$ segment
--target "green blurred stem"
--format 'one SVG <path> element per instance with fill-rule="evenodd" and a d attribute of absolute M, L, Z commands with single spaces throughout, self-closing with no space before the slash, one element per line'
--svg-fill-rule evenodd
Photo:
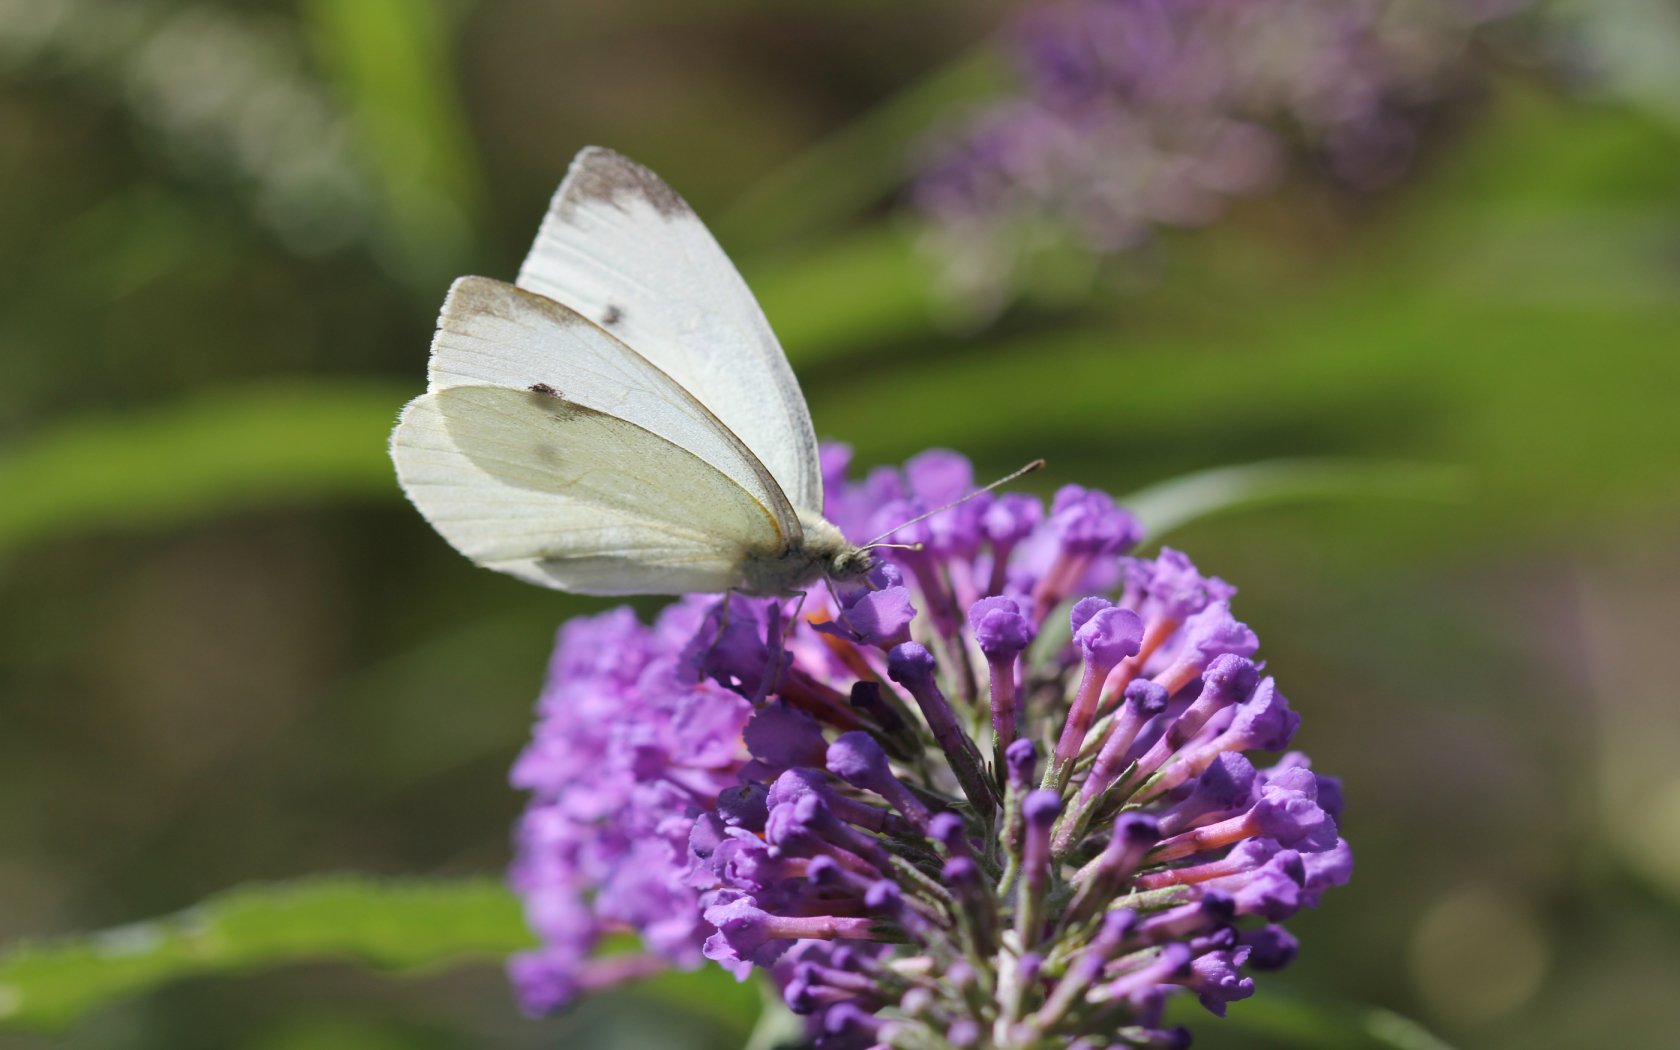
<path fill-rule="evenodd" d="M 357 125 L 361 163 L 379 187 L 383 206 L 381 252 L 385 265 L 427 300 L 466 263 L 479 225 L 484 193 L 475 161 L 477 153 L 453 79 L 437 72 L 454 66 L 451 7 L 434 0 L 305 0 L 299 9 L 337 92 Z"/>
<path fill-rule="evenodd" d="M 735 250 L 756 252 L 833 231 L 888 196 L 906 175 L 910 145 L 942 116 L 954 109 L 998 91 L 1005 83 L 1006 69 L 991 37 L 893 96 L 862 117 L 803 152 L 750 189 L 715 224 L 721 239 Z"/>

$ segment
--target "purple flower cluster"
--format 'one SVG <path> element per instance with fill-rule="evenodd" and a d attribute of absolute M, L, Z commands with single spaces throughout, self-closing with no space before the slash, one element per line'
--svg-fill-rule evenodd
<path fill-rule="evenodd" d="M 1430 110 L 1466 78 L 1466 50 L 1483 26 L 1527 6 L 1527 0 L 1066 0 L 1034 7 L 1015 25 L 1014 40 L 1023 83 L 1019 94 L 976 115 L 965 132 L 933 148 L 914 195 L 944 237 L 966 247 L 1045 228 L 1082 240 L 1096 252 L 1132 247 L 1157 226 L 1196 226 L 1216 218 L 1228 198 L 1259 193 L 1278 181 L 1290 152 L 1313 154 L 1339 180 L 1358 189 L 1378 187 L 1405 173 Z"/>
<path fill-rule="evenodd" d="M 719 796 L 736 784 L 743 762 L 740 740 L 753 708 L 741 695 L 685 672 L 678 658 L 705 616 L 703 603 L 690 598 L 667 607 L 652 628 L 642 626 L 629 608 L 571 621 L 562 629 L 538 710 L 534 738 L 513 767 L 511 781 L 533 797 L 517 828 L 518 855 L 509 876 L 513 888 L 523 897 L 529 923 L 542 942 L 542 950 L 516 957 L 510 965 L 523 1002 L 535 1013 L 557 1009 L 583 990 L 669 966 L 693 968 L 702 962 L 701 943 L 710 931 L 698 911 L 696 893 L 687 886 L 689 832 L 698 816 L 715 808 Z M 604 934 L 635 930 L 648 955 L 592 957 Z"/>
<path fill-rule="evenodd" d="M 1162 1026 L 1167 997 L 1186 988 L 1214 1013 L 1253 992 L 1252 972 L 1286 965 L 1297 945 L 1279 923 L 1351 875 L 1351 854 L 1338 833 L 1340 787 L 1293 751 L 1257 767 L 1247 753 L 1285 751 L 1299 720 L 1254 658 L 1259 641 L 1230 611 L 1234 589 L 1168 548 L 1151 559 L 1126 556 L 1140 538 L 1136 521 L 1103 494 L 1068 485 L 1049 504 L 1018 494 L 984 495 L 895 532 L 893 549 L 864 582 L 819 587 L 798 600 L 692 596 L 668 608 L 650 629 L 622 609 L 564 628 L 533 740 L 513 774 L 532 793 L 512 877 L 544 946 L 510 964 L 526 1007 L 550 1011 L 584 990 L 665 965 L 690 967 L 710 958 L 740 976 L 766 968 L 821 1047 L 1038 1047 L 1185 1046 L 1189 1034 Z M 973 488 L 968 461 L 937 450 L 850 484 L 844 450 L 825 450 L 827 516 L 853 539 L 880 534 Z M 641 934 L 643 953 L 601 955 L 594 949 L 614 929 Z"/>

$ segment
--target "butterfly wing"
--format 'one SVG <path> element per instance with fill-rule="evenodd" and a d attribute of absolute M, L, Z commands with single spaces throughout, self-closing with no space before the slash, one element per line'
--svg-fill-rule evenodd
<path fill-rule="evenodd" d="M 682 386 L 614 336 L 575 311 L 544 296 L 489 278 L 465 277 L 453 283 L 442 310 L 430 360 L 429 389 L 435 391 L 461 385 L 493 385 L 524 392 L 536 386 L 554 391 L 565 401 L 617 417 L 681 447 L 726 476 L 769 510 L 786 542 L 796 545 L 803 539 L 798 517 L 767 468 L 730 430 Z"/>
<path fill-rule="evenodd" d="M 519 286 L 572 306 L 613 333 L 692 393 L 760 459 L 794 507 L 821 517 L 822 485 L 817 445 L 805 400 L 784 354 L 751 292 L 720 246 L 682 198 L 652 172 L 609 150 L 593 147 L 579 153 L 555 196 L 517 280 Z"/>
<path fill-rule="evenodd" d="M 392 452 L 403 487 L 422 513 L 452 545 L 477 563 L 536 583 L 580 593 L 609 595 L 719 591 L 741 584 L 743 565 L 752 552 L 776 552 L 784 541 L 773 514 L 758 499 L 694 453 L 626 419 L 551 394 L 483 385 L 459 385 L 434 390 L 409 403 L 392 438 Z"/>

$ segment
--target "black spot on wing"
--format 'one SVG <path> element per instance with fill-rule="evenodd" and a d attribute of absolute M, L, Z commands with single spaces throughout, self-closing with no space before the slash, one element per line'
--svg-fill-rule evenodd
<path fill-rule="evenodd" d="M 527 390 L 532 405 L 552 418 L 561 422 L 569 422 L 577 418 L 583 410 L 581 406 L 565 400 L 558 389 L 549 384 L 538 382 L 530 385 Z"/>
<path fill-rule="evenodd" d="M 601 320 L 602 325 L 609 328 L 618 324 L 624 319 L 624 311 L 618 306 L 614 304 L 609 304 L 603 312 Z"/>

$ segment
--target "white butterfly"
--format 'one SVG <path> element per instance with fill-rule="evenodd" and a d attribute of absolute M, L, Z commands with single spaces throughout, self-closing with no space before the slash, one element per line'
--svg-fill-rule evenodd
<path fill-rule="evenodd" d="M 448 291 L 431 351 L 428 391 L 405 407 L 390 443 L 398 475 L 407 496 L 450 543 L 477 563 L 549 587 L 597 595 L 741 590 L 756 594 L 786 594 L 823 577 L 858 577 L 873 564 L 867 548 L 852 546 L 822 514 L 823 492 L 817 445 L 806 404 L 784 354 L 745 282 L 685 201 L 652 172 L 607 149 L 587 148 L 575 157 L 514 285 L 482 277 L 460 277 Z"/>

